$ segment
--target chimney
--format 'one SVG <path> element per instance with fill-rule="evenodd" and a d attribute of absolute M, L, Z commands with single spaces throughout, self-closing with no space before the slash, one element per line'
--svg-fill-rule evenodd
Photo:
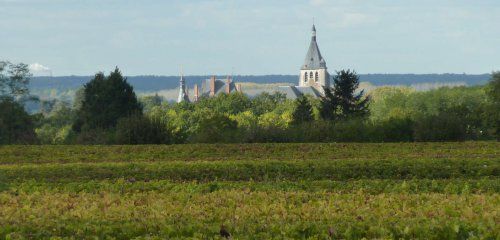
<path fill-rule="evenodd" d="M 242 93 L 241 86 L 241 84 L 236 84 L 236 91 L 240 93 Z"/>
<path fill-rule="evenodd" d="M 212 76 L 210 80 L 210 95 L 211 97 L 215 96 L 215 76 Z"/>
<path fill-rule="evenodd" d="M 229 94 L 231 90 L 230 87 L 231 81 L 229 76 L 228 75 L 226 79 L 226 83 L 225 90 L 227 94 Z"/>
<path fill-rule="evenodd" d="M 194 102 L 198 101 L 199 97 L 199 91 L 198 86 L 196 83 L 194 86 Z"/>

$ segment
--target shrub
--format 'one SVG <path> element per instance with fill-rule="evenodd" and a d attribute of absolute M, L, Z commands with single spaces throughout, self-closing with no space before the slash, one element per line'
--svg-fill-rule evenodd
<path fill-rule="evenodd" d="M 459 117 L 453 114 L 450 114 L 446 112 L 441 112 L 436 115 L 425 116 L 418 119 L 415 124 L 414 135 L 416 141 L 464 141 L 466 137 L 466 126 L 463 120 Z"/>
<path fill-rule="evenodd" d="M 375 126 L 375 130 L 376 134 L 382 141 L 387 142 L 408 142 L 414 140 L 414 122 L 409 118 L 390 118 L 390 119 L 382 121 Z"/>
<path fill-rule="evenodd" d="M 135 114 L 128 117 L 122 118 L 118 121 L 117 126 L 115 132 L 114 142 L 117 144 L 167 144 L 171 143 L 171 133 L 167 128 L 167 124 L 159 118 L 155 118 L 151 119 L 139 114 Z"/>
<path fill-rule="evenodd" d="M 218 113 L 214 113 L 206 118 L 201 120 L 197 130 L 194 134 L 190 140 L 191 142 L 206 143 L 227 142 L 231 142 L 235 141 L 237 129 L 237 122 L 224 115 Z"/>

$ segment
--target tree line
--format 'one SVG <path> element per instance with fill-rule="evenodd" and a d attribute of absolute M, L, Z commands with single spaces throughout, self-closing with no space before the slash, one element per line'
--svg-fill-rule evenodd
<path fill-rule="evenodd" d="M 30 77 L 26 64 L 0 63 L 0 144 L 162 144 L 236 142 L 382 142 L 491 140 L 500 138 L 500 72 L 493 73 L 490 82 L 485 86 L 444 88 L 423 92 L 419 92 L 403 87 L 383 87 L 375 89 L 368 94 L 358 89 L 359 75 L 349 70 L 339 71 L 333 78 L 333 87 L 324 89 L 325 95 L 320 99 L 309 96 L 303 96 L 291 101 L 282 93 L 262 93 L 252 98 L 240 93 L 222 94 L 209 98 L 201 98 L 197 103 L 169 103 L 157 95 L 139 98 L 118 68 L 106 75 L 100 71 L 77 92 L 74 103 L 58 102 L 45 111 L 30 116 L 23 108 L 23 100 L 31 98 L 27 87 Z"/>

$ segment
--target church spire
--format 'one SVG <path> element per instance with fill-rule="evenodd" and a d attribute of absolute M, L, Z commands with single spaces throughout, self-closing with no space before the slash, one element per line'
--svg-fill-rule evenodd
<path fill-rule="evenodd" d="M 325 68 L 326 70 L 326 65 L 325 61 L 321 55 L 317 42 L 316 35 L 316 29 L 314 23 L 312 26 L 312 36 L 310 44 L 304 63 L 302 67 L 303 70 L 308 69 L 306 70 L 313 69 L 318 69 Z"/>
<path fill-rule="evenodd" d="M 185 84 L 185 80 L 183 74 L 181 73 L 180 81 L 179 94 L 177 102 L 179 103 L 184 101 L 189 102 L 189 98 L 187 92 L 186 86 Z"/>
<path fill-rule="evenodd" d="M 314 24 L 313 22 L 312 29 L 312 37 L 313 41 L 316 41 L 316 29 Z"/>

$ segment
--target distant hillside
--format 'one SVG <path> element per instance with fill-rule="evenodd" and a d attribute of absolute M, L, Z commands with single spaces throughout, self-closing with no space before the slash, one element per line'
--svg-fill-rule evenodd
<path fill-rule="evenodd" d="M 360 77 L 362 82 L 369 82 L 375 86 L 386 85 L 413 85 L 425 83 L 449 83 L 460 82 L 470 86 L 484 84 L 490 79 L 490 74 L 471 75 L 467 74 L 361 74 Z M 78 88 L 82 86 L 92 78 L 91 76 L 63 76 L 59 77 L 33 77 L 30 84 L 30 89 L 49 89 L 66 90 Z M 165 89 L 172 89 L 178 87 L 179 76 L 131 76 L 127 79 L 134 87 L 138 91 L 157 91 Z M 298 80 L 298 75 L 264 75 L 262 76 L 233 76 L 234 80 L 240 82 L 269 83 L 287 83 L 296 84 Z M 186 76 L 187 85 L 191 88 L 195 83 L 199 83 L 204 79 L 211 77 L 209 76 Z M 225 78 L 225 76 L 218 76 L 218 78 Z"/>

